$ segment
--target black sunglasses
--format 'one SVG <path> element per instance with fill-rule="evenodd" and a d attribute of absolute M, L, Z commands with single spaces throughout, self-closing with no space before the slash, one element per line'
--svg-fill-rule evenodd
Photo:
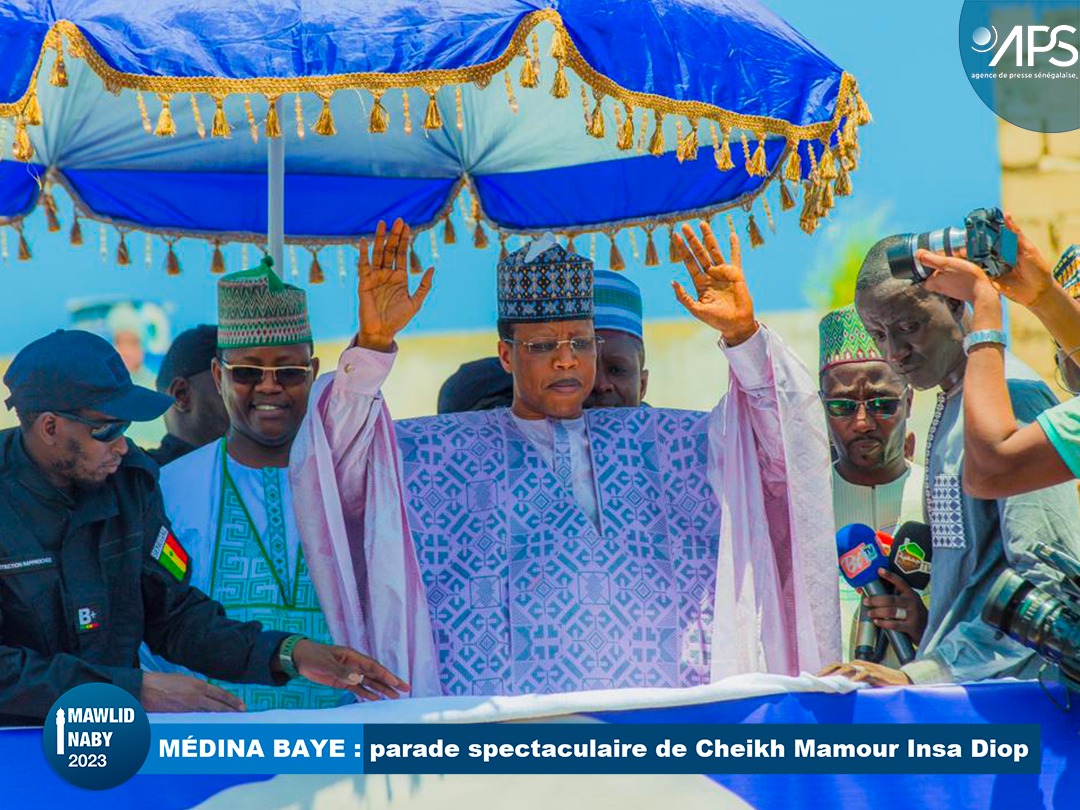
<path fill-rule="evenodd" d="M 857 400 L 841 398 L 833 398 L 823 399 L 823 403 L 829 416 L 833 418 L 850 418 L 856 415 L 860 404 L 865 406 L 868 413 L 874 417 L 891 418 L 897 414 L 904 399 L 903 397 L 879 397 L 866 400 Z"/>
<path fill-rule="evenodd" d="M 101 421 L 91 420 L 73 413 L 56 411 L 55 415 L 91 427 L 90 435 L 94 440 L 104 443 L 111 443 L 123 435 L 133 422 L 126 420 L 119 420 Z"/>
<path fill-rule="evenodd" d="M 312 371 L 312 366 L 264 366 L 244 364 L 233 365 L 223 360 L 219 360 L 222 367 L 228 371 L 234 384 L 248 386 L 258 385 L 263 381 L 266 373 L 270 373 L 276 384 L 285 387 L 290 387 L 300 385 L 306 382 Z"/>

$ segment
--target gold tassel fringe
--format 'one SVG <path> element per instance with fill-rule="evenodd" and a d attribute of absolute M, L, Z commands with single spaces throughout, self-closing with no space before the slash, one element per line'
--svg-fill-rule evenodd
<path fill-rule="evenodd" d="M 761 198 L 762 206 L 766 216 L 769 229 L 771 233 L 776 234 L 776 224 L 768 201 L 764 196 Z"/>
<path fill-rule="evenodd" d="M 427 130 L 437 130 L 442 128 L 443 123 L 439 109 L 436 100 L 436 91 L 429 89 L 429 99 L 427 107 L 423 127 Z"/>
<path fill-rule="evenodd" d="M 789 141 L 790 148 L 789 155 L 784 171 L 783 179 L 796 183 L 801 182 L 802 167 L 801 166 L 801 158 L 798 147 L 799 147 L 798 141 Z"/>
<path fill-rule="evenodd" d="M 558 64 L 550 92 L 553 97 L 560 98 L 565 98 L 569 95 L 570 91 L 569 83 L 565 73 L 565 64 L 561 60 Z"/>
<path fill-rule="evenodd" d="M 259 129 L 254 114 L 251 102 L 250 97 L 245 97 L 244 102 L 245 112 L 249 127 L 249 130 L 252 141 L 257 144 L 259 139 Z"/>
<path fill-rule="evenodd" d="M 124 267 L 129 266 L 131 262 L 129 251 L 126 242 L 126 237 L 125 233 L 121 232 L 116 255 L 116 265 Z"/>
<path fill-rule="evenodd" d="M 609 236 L 611 242 L 611 246 L 609 254 L 609 269 L 616 272 L 622 271 L 626 269 L 626 265 L 623 257 L 617 243 L 616 233 L 610 233 Z"/>
<path fill-rule="evenodd" d="M 499 262 L 504 261 L 508 258 L 509 252 L 508 250 L 506 237 L 501 235 L 500 238 L 500 245 Z"/>
<path fill-rule="evenodd" d="M 147 134 L 152 134 L 153 128 L 148 113 L 144 97 L 140 91 L 136 95 L 136 99 L 139 111 L 142 127 Z"/>
<path fill-rule="evenodd" d="M 34 151 L 27 130 L 25 118 L 21 116 L 16 119 L 14 140 L 12 148 L 12 155 L 17 161 L 26 162 L 30 161 L 34 155 Z"/>
<path fill-rule="evenodd" d="M 403 130 L 406 135 L 411 135 L 413 131 L 413 128 L 410 109 L 409 90 L 407 88 L 403 90 L 402 104 L 403 110 Z"/>
<path fill-rule="evenodd" d="M 223 109 L 224 97 L 214 96 L 215 112 L 212 124 L 211 133 L 212 137 L 222 138 L 227 139 L 231 137 L 231 129 Z"/>
<path fill-rule="evenodd" d="M 75 216 L 69 235 L 69 243 L 73 246 L 82 246 L 84 243 L 84 239 L 79 218 Z"/>
<path fill-rule="evenodd" d="M 19 241 L 17 257 L 18 261 L 29 261 L 32 257 L 32 252 L 23 232 L 20 227 L 19 231 Z"/>
<path fill-rule="evenodd" d="M 751 213 L 749 217 L 748 226 L 749 240 L 752 248 L 756 248 L 764 244 L 763 236 L 760 229 L 755 220 L 753 213 Z"/>
<path fill-rule="evenodd" d="M 220 275 L 225 273 L 225 263 L 220 241 L 214 241 L 214 251 L 212 256 L 211 269 L 211 273 L 215 275 Z"/>
<path fill-rule="evenodd" d="M 481 221 L 477 219 L 473 235 L 473 244 L 475 248 L 484 249 L 488 247 L 489 243 L 489 239 Z"/>
<path fill-rule="evenodd" d="M 282 134 L 278 110 L 278 96 L 266 96 L 268 106 L 267 115 L 264 126 L 264 133 L 267 138 L 280 138 Z"/>
<path fill-rule="evenodd" d="M 37 93 L 35 88 L 31 93 L 27 101 L 24 112 L 27 124 L 31 126 L 40 126 L 42 123 L 42 113 Z"/>
<path fill-rule="evenodd" d="M 444 221 L 443 240 L 444 244 L 456 244 L 456 232 L 450 216 L 447 216 Z"/>
<path fill-rule="evenodd" d="M 63 37 L 61 36 L 56 46 L 56 57 L 50 74 L 49 81 L 50 85 L 63 88 L 68 86 L 68 77 L 64 58 Z"/>
<path fill-rule="evenodd" d="M 159 137 L 171 137 L 176 135 L 176 126 L 171 114 L 171 97 L 167 94 L 157 94 L 162 104 L 154 134 Z"/>
<path fill-rule="evenodd" d="M 850 174 L 847 168 L 841 165 L 835 184 L 835 195 L 844 197 L 852 195 L 852 186 Z"/>
<path fill-rule="evenodd" d="M 567 251 L 572 254 L 576 254 L 575 238 L 571 234 L 568 239 L 567 247 Z"/>
<path fill-rule="evenodd" d="M 715 123 L 710 123 L 710 131 L 713 143 L 714 151 L 714 158 L 718 170 L 723 171 L 728 171 L 734 168 L 734 163 L 732 157 L 730 142 L 730 127 L 722 126 L 723 137 L 722 142 L 718 142 Z"/>
<path fill-rule="evenodd" d="M 54 233 L 61 230 L 61 225 L 58 218 L 58 210 L 56 201 L 51 192 L 45 191 L 42 195 L 42 202 L 47 222 L 47 230 Z"/>
<path fill-rule="evenodd" d="M 336 135 L 336 130 L 330 106 L 331 93 L 318 93 L 323 103 L 322 109 L 320 115 L 313 128 L 313 132 L 318 135 L 327 137 Z"/>
<path fill-rule="evenodd" d="M 303 140 L 307 131 L 304 123 L 302 97 L 299 93 L 295 95 L 294 107 L 294 111 L 297 135 L 299 139 Z"/>
<path fill-rule="evenodd" d="M 513 86 L 509 71 L 505 71 L 504 74 L 504 81 L 509 105 L 513 113 L 516 114 L 519 112 L 519 106 L 515 95 Z"/>
<path fill-rule="evenodd" d="M 856 119 L 856 123 L 860 126 L 864 126 L 872 122 L 872 115 L 861 94 L 855 91 L 856 109 L 855 115 Z"/>
<path fill-rule="evenodd" d="M 674 236 L 675 224 L 668 225 L 669 249 L 669 262 L 674 263 L 682 262 L 682 255 Z"/>
<path fill-rule="evenodd" d="M 567 50 L 562 31 L 557 29 L 554 33 L 550 50 L 550 56 L 555 59 L 564 61 L 567 57 Z"/>
<path fill-rule="evenodd" d="M 463 95 L 461 85 L 455 86 L 455 122 L 456 128 L 459 132 L 463 132 L 464 126 Z"/>
<path fill-rule="evenodd" d="M 196 130 L 197 134 L 200 139 L 205 139 L 206 135 L 206 130 L 196 96 L 194 94 L 190 94 L 189 98 Z"/>
<path fill-rule="evenodd" d="M 169 247 L 166 258 L 166 272 L 168 276 L 178 276 L 181 272 L 181 268 L 175 251 L 173 242 L 168 242 Z"/>
<path fill-rule="evenodd" d="M 660 263 L 658 253 L 655 243 L 652 229 L 647 230 L 647 242 L 644 262 L 646 267 L 657 267 Z"/>
<path fill-rule="evenodd" d="M 696 160 L 698 156 L 699 144 L 697 131 L 698 123 L 698 119 L 690 119 L 689 123 L 690 128 L 685 137 L 680 140 L 677 149 L 677 158 L 680 163 L 690 160 Z"/>
<path fill-rule="evenodd" d="M 819 164 L 819 176 L 824 180 L 833 180 L 837 178 L 838 174 L 836 164 L 835 155 L 827 142 L 824 142 L 822 157 Z"/>
<path fill-rule="evenodd" d="M 374 93 L 374 101 L 369 120 L 369 133 L 380 134 L 387 132 L 389 123 L 389 114 L 385 107 L 381 103 L 382 92 Z"/>
<path fill-rule="evenodd" d="M 625 113 L 625 119 L 618 126 L 619 131 L 617 145 L 617 149 L 625 151 L 632 149 L 634 145 L 634 133 L 633 108 L 628 105 L 624 105 Z M 616 114 L 618 118 L 619 109 L 616 104 Z"/>
<path fill-rule="evenodd" d="M 663 113 L 656 111 L 654 117 L 654 130 L 648 146 L 648 150 L 652 155 L 659 156 L 664 153 L 665 147 L 663 129 Z"/>
<path fill-rule="evenodd" d="M 530 89 L 535 88 L 539 85 L 539 77 L 536 64 L 529 52 L 527 44 L 523 49 L 523 62 L 519 77 L 519 83 L 521 87 Z"/>
<path fill-rule="evenodd" d="M 415 275 L 420 275 L 423 271 L 421 260 L 414 247 L 411 246 L 409 256 L 410 272 Z"/>
<path fill-rule="evenodd" d="M 308 282 L 313 285 L 325 283 L 325 275 L 318 258 L 318 253 L 312 250 L 312 262 L 309 269 Z"/>
<path fill-rule="evenodd" d="M 788 211 L 795 207 L 796 202 L 787 185 L 781 180 L 780 190 L 781 207 L 783 211 Z"/>
<path fill-rule="evenodd" d="M 600 139 L 605 138 L 605 122 L 602 107 L 602 96 L 598 93 L 595 98 L 595 106 L 589 118 L 587 129 L 588 134 L 595 138 Z"/>
<path fill-rule="evenodd" d="M 766 177 L 768 173 L 766 161 L 765 144 L 765 133 L 757 133 L 758 141 L 757 147 L 747 167 L 748 174 L 759 177 Z"/>

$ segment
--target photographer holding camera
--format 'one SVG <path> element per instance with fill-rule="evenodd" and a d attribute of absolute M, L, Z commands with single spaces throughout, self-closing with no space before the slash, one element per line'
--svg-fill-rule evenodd
<path fill-rule="evenodd" d="M 1003 329 L 1002 294 L 1022 305 L 1038 317 L 1062 349 L 1060 365 L 1070 364 L 1080 350 L 1080 304 L 1053 277 L 1048 262 L 1008 217 L 1007 226 L 1017 234 L 1019 245 L 1015 267 L 992 280 L 977 263 L 919 250 L 918 260 L 933 272 L 924 285 L 929 290 L 973 305 L 972 324 L 976 334 L 985 334 L 990 338 L 971 346 L 965 379 L 964 487 L 976 497 L 999 498 L 1029 492 L 1080 477 L 1080 400 L 1074 399 L 1043 412 L 1030 424 L 1020 426 L 1014 413 L 1006 383 L 1004 344 L 992 337 Z"/>
<path fill-rule="evenodd" d="M 1037 542 L 1058 549 L 1076 550 L 1080 519 L 1075 488 L 1064 485 L 999 500 L 981 499 L 963 491 L 961 477 L 965 459 L 964 416 L 986 405 L 984 394 L 969 380 L 966 350 L 992 339 L 1004 343 L 1004 334 L 982 331 L 966 312 L 962 300 L 944 296 L 921 282 L 933 272 L 927 269 L 932 260 L 922 248 L 954 254 L 962 251 L 994 268 L 1017 255 L 1018 241 L 996 209 L 979 209 L 968 216 L 965 229 L 952 228 L 921 235 L 888 237 L 874 246 L 865 259 L 856 284 L 856 309 L 886 361 L 916 389 L 941 388 L 927 444 L 925 505 L 931 529 L 934 554 L 928 622 L 915 660 L 896 670 L 869 663 L 845 664 L 831 670 L 876 685 L 967 681 L 1003 677 L 1034 677 L 1042 663 L 1035 654 L 983 622 L 980 615 L 1000 571 L 1011 565 L 1039 583 L 1056 582 L 1061 576 L 1031 552 Z M 1002 366 L 999 383 L 1004 403 L 1010 396 L 1018 418 L 1030 422 L 1057 402 L 1048 386 L 1011 357 L 1008 381 Z"/>

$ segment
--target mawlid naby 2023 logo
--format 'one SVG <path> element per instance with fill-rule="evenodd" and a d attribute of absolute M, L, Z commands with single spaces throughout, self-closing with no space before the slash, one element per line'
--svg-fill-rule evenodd
<path fill-rule="evenodd" d="M 958 34 L 961 59 L 971 86 L 987 106 L 1003 119 L 1024 129 L 1047 133 L 1065 132 L 1080 129 L 1080 4 L 1074 0 L 1045 0 L 1023 3 L 1012 0 L 968 0 L 962 9 Z"/>

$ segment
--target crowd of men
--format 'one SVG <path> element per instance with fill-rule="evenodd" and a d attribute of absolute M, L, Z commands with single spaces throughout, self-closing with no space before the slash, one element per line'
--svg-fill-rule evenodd
<path fill-rule="evenodd" d="M 723 249 L 706 223 L 673 236 L 691 282 L 673 292 L 690 314 L 713 329 L 731 373 L 711 412 L 650 407 L 641 293 L 625 275 L 600 270 L 547 235 L 498 263 L 498 356 L 467 362 L 441 387 L 437 416 L 395 421 L 381 391 L 398 353 L 395 337 L 420 309 L 433 286 L 433 267 L 409 292 L 410 229 L 399 220 L 361 246 L 357 333 L 331 373 L 320 376 L 304 292 L 280 280 L 269 261 L 218 282 L 218 322 L 188 331 L 174 340 L 152 391 L 134 383 L 123 359 L 107 341 L 83 331 L 57 331 L 23 348 L 4 377 L 20 425 L 0 437 L 0 725 L 38 723 L 58 696 L 82 682 L 114 682 L 155 712 L 334 707 L 344 700 L 434 694 L 512 694 L 634 687 L 684 687 L 746 672 L 841 674 L 881 686 L 1035 676 L 1038 656 L 980 621 L 988 590 L 1006 565 L 1039 582 L 1056 577 L 1030 551 L 1039 542 L 1080 556 L 1078 419 L 1072 402 L 1060 405 L 1048 387 L 1003 350 L 1000 292 L 1031 307 L 1057 339 L 1063 379 L 1074 379 L 1080 308 L 1068 292 L 1079 276 L 1071 259 L 1053 272 L 1022 234 L 1019 267 L 996 285 L 970 262 L 927 256 L 936 273 L 925 285 L 892 277 L 885 258 L 892 236 L 870 249 L 858 277 L 854 303 L 822 318 L 816 381 L 781 337 L 757 320 L 735 234 Z M 930 525 L 933 571 L 924 593 L 883 569 L 891 594 L 865 597 L 837 582 L 835 532 L 855 522 L 892 535 L 908 520 Z M 848 629 L 861 622 L 904 634 L 917 650 L 914 660 L 853 660 Z M 907 427 L 915 391 L 939 391 L 929 436 L 912 437 Z M 146 454 L 124 436 L 129 425 L 163 416 L 168 434 Z M 923 466 L 914 460 L 912 440 L 927 452 Z"/>

